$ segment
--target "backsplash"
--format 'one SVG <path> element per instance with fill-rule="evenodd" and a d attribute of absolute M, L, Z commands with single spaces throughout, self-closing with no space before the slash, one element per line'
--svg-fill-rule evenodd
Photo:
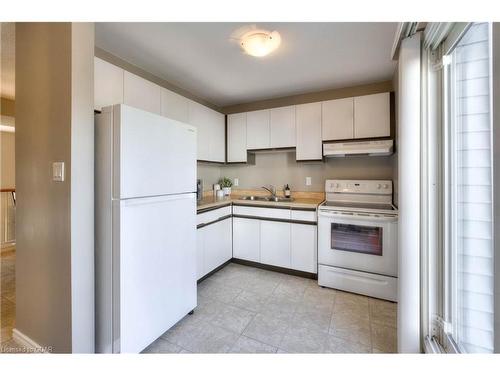
<path fill-rule="evenodd" d="M 213 184 L 222 176 L 239 179 L 239 185 L 236 189 L 258 189 L 264 185 L 271 184 L 280 190 L 287 182 L 293 191 L 302 191 L 323 192 L 325 180 L 334 178 L 347 179 L 393 179 L 394 156 L 336 158 L 327 159 L 323 162 L 296 162 L 294 152 L 281 152 L 277 153 L 255 154 L 255 164 L 243 165 L 216 165 L 198 164 L 198 178 L 202 178 L 204 183 L 204 190 L 211 190 Z M 306 185 L 306 177 L 311 177 L 311 186 Z"/>

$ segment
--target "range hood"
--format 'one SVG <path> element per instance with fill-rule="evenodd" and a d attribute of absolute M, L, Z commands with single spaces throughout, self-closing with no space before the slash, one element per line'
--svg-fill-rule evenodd
<path fill-rule="evenodd" d="M 391 155 L 393 152 L 393 140 L 380 140 L 376 141 L 361 141 L 338 143 L 327 143 L 323 144 L 323 153 L 325 157 L 340 157 L 361 155 L 370 156 L 382 156 Z"/>

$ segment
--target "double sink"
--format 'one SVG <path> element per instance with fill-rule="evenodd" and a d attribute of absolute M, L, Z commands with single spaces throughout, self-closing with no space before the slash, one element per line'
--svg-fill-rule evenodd
<path fill-rule="evenodd" d="M 295 199 L 291 198 L 282 197 L 274 196 L 245 196 L 240 199 L 244 200 L 255 201 L 276 202 L 291 202 Z"/>

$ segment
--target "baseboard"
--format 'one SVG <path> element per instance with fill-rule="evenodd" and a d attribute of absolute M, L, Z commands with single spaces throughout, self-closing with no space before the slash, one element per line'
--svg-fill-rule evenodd
<path fill-rule="evenodd" d="M 27 336 L 18 330 L 17 329 L 13 329 L 12 333 L 12 337 L 15 342 L 21 345 L 26 348 L 29 352 L 38 353 L 49 353 L 50 351 L 47 347 L 43 347 Z"/>
<path fill-rule="evenodd" d="M 287 274 L 315 280 L 318 278 L 316 273 L 312 273 L 296 270 L 275 266 L 260 263 L 241 259 L 237 258 L 232 258 L 230 261 L 233 263 L 244 265 L 271 271 Z"/>

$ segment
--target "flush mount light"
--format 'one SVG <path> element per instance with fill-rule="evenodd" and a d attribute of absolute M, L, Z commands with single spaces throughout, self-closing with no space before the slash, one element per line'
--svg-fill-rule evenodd
<path fill-rule="evenodd" d="M 281 42 L 281 38 L 279 33 L 277 31 L 269 32 L 261 30 L 253 30 L 246 33 L 241 37 L 240 44 L 243 49 L 247 54 L 258 57 L 262 57 L 269 54 L 278 48 Z"/>

